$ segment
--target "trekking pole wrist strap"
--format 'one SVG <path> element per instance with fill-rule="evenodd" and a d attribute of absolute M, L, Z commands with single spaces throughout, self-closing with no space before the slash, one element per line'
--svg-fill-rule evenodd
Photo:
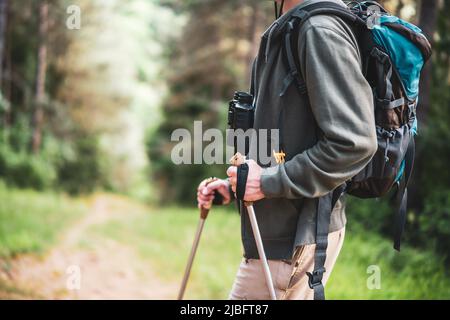
<path fill-rule="evenodd" d="M 239 200 L 244 200 L 246 188 L 246 185 L 249 171 L 249 167 L 247 163 L 243 163 L 242 165 L 238 166 L 237 171 L 237 175 L 236 194 L 236 198 Z"/>

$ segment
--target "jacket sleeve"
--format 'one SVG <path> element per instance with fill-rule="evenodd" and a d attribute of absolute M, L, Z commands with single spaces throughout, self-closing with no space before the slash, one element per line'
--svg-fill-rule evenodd
<path fill-rule="evenodd" d="M 319 140 L 314 146 L 295 156 L 285 163 L 269 169 L 264 169 L 261 181 L 263 194 L 268 198 L 275 198 L 280 197 L 293 199 L 302 197 L 313 198 L 323 196 L 354 176 L 366 166 L 377 150 L 377 145 L 372 95 L 371 88 L 362 73 L 359 52 L 357 46 L 347 33 L 325 27 L 311 25 L 305 30 L 303 41 L 300 41 L 299 52 L 303 76 L 306 82 L 310 105 L 320 133 Z"/>

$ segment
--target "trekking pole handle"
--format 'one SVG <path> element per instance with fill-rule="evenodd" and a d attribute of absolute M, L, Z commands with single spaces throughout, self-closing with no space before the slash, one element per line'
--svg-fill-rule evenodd
<path fill-rule="evenodd" d="M 231 165 L 237 167 L 238 167 L 245 163 L 246 159 L 241 153 L 237 152 L 230 160 Z M 253 202 L 242 201 L 246 207 L 253 205 Z"/>
<path fill-rule="evenodd" d="M 230 160 L 231 165 L 238 167 L 239 166 L 245 163 L 246 159 L 241 153 L 237 152 Z"/>
<path fill-rule="evenodd" d="M 208 216 L 210 209 L 211 208 L 206 208 L 202 206 L 200 210 L 200 215 L 201 219 L 205 220 Z"/>
<path fill-rule="evenodd" d="M 273 301 L 277 299 L 273 281 L 267 258 L 265 252 L 261 235 L 253 206 L 253 202 L 249 202 L 243 201 L 244 205 L 246 206 L 250 222 L 255 240 L 255 242 L 260 259 L 262 266 L 266 282 L 270 297 Z M 230 160 L 230 163 L 234 166 L 238 167 L 244 164 L 246 160 L 244 156 L 240 153 L 236 153 Z"/>
<path fill-rule="evenodd" d="M 209 203 L 202 206 L 201 205 L 200 212 L 200 218 L 204 220 L 208 217 L 209 212 L 212 206 L 212 202 L 209 202 Z M 211 183 L 218 180 L 217 178 L 213 177 L 206 179 L 205 187 L 206 186 L 207 186 Z"/>

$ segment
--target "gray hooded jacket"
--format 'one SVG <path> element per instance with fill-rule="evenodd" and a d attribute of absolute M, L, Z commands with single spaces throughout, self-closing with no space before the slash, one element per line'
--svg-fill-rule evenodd
<path fill-rule="evenodd" d="M 298 50 L 302 76 L 306 82 L 308 95 L 301 95 L 295 85 L 291 85 L 282 97 L 283 81 L 289 71 L 282 53 L 283 27 L 296 7 L 275 21 L 262 36 L 259 52 L 254 63 L 252 78 L 252 91 L 256 102 L 255 129 L 276 129 L 282 124 L 283 142 L 287 156 L 285 164 L 263 169 L 262 190 L 267 198 L 253 203 L 268 259 L 290 259 L 296 246 L 315 243 L 315 226 L 316 198 L 325 195 L 355 175 L 367 165 L 377 149 L 373 104 L 371 89 L 361 72 L 361 59 L 356 38 L 348 25 L 338 17 L 320 15 L 310 18 L 298 32 Z M 247 213 L 242 214 L 242 239 L 245 258 L 259 258 Z M 330 233 L 344 227 L 346 223 L 343 201 L 339 201 L 331 216 Z M 304 2 L 301 6 L 324 0 L 310 0 Z M 334 1 L 345 5 L 341 0 Z"/>

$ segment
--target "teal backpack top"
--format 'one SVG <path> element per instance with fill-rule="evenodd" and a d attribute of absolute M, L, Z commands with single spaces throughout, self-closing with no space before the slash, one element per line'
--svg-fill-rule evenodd
<path fill-rule="evenodd" d="M 379 17 L 379 24 L 375 24 L 371 31 L 373 39 L 377 46 L 381 47 L 389 56 L 399 75 L 405 90 L 405 93 L 410 100 L 414 100 L 418 97 L 419 89 L 419 84 L 420 74 L 425 63 L 431 54 L 427 40 L 418 27 L 403 20 L 397 17 L 386 14 Z M 418 38 L 414 40 L 405 36 L 405 32 L 409 33 Z M 418 46 L 416 41 L 422 41 L 423 45 Z M 405 31 L 401 33 L 400 29 Z"/>
<path fill-rule="evenodd" d="M 345 193 L 361 198 L 378 198 L 393 192 L 396 204 L 394 248 L 400 251 L 400 242 L 406 220 L 407 202 L 407 187 L 413 167 L 415 149 L 414 136 L 417 132 L 416 109 L 419 97 L 419 82 L 422 69 L 432 52 L 430 44 L 418 27 L 390 14 L 375 1 L 350 1 L 346 7 L 334 2 L 322 1 L 299 7 L 292 15 L 284 26 L 283 56 L 288 70 L 280 96 L 284 95 L 288 87 L 295 85 L 301 95 L 307 94 L 307 86 L 301 75 L 297 49 L 298 33 L 305 21 L 316 15 L 327 15 L 339 17 L 351 27 L 357 40 L 363 63 L 363 74 L 372 88 L 378 149 L 371 161 L 360 173 L 327 195 L 317 199 L 316 234 L 315 264 L 313 272 L 308 273 L 309 285 L 314 291 L 315 299 L 325 299 L 322 281 L 326 256 L 328 230 L 331 213 L 338 199 Z"/>

